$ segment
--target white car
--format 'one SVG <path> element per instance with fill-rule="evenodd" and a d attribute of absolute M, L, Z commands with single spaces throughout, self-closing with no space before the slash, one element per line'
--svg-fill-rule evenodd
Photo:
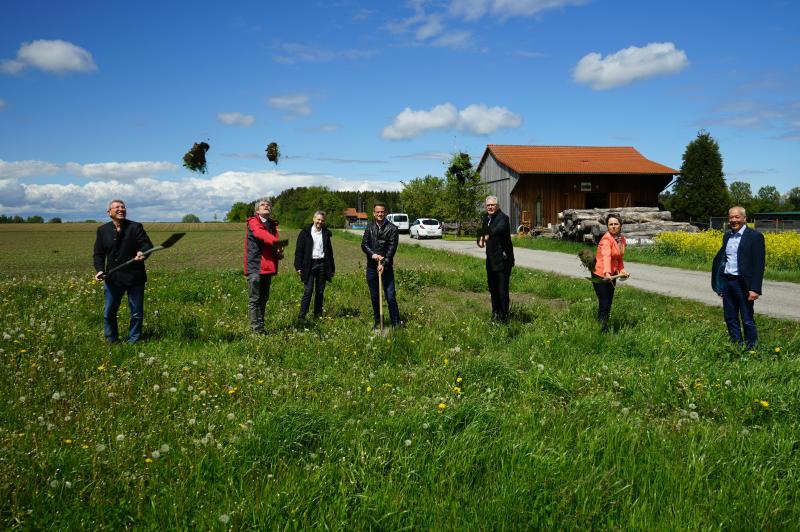
<path fill-rule="evenodd" d="M 423 218 L 414 220 L 409 229 L 410 238 L 415 238 L 419 239 L 426 238 L 442 238 L 442 225 L 438 220 L 427 218 Z"/>
<path fill-rule="evenodd" d="M 407 214 L 403 213 L 393 213 L 387 215 L 386 219 L 395 225 L 400 233 L 409 233 L 409 218 Z"/>

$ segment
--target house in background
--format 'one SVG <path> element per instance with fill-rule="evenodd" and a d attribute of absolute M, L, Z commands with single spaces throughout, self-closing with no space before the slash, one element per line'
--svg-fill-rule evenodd
<path fill-rule="evenodd" d="M 359 212 L 354 208 L 346 208 L 343 213 L 345 218 L 345 224 L 346 228 L 355 229 L 362 229 L 367 227 L 368 217 L 367 213 Z"/>
<path fill-rule="evenodd" d="M 527 211 L 532 224 L 539 227 L 558 223 L 557 214 L 566 209 L 610 208 L 644 206 L 653 207 L 658 205 L 658 196 L 680 171 L 647 159 L 632 147 L 546 146 L 490 145 L 486 149 L 477 168 L 483 182 L 487 183 L 492 195 L 497 196 L 501 207 L 511 218 L 512 227 L 518 227 L 522 211 Z"/>

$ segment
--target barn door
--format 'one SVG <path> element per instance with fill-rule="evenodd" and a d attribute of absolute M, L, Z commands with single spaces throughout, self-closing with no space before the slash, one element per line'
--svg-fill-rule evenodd
<path fill-rule="evenodd" d="M 617 208 L 630 207 L 632 206 L 631 199 L 631 194 L 627 192 L 610 192 L 609 195 L 609 208 Z"/>

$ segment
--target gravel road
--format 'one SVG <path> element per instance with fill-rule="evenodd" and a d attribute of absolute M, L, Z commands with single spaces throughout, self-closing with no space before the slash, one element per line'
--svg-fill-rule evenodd
<path fill-rule="evenodd" d="M 632 274 L 625 284 L 643 290 L 696 301 L 721 308 L 721 299 L 710 289 L 710 273 L 635 263 L 628 263 L 625 268 Z M 756 313 L 777 318 L 800 321 L 800 284 L 765 280 L 763 284 L 763 294 L 755 304 Z M 527 249 L 517 247 L 514 251 L 517 266 L 556 273 L 577 278 L 587 278 L 587 271 L 581 266 L 577 257 L 571 254 Z M 400 242 L 404 244 L 417 243 L 430 248 L 441 249 L 481 258 L 485 257 L 485 252 L 471 241 L 427 240 L 420 241 L 412 240 L 406 235 L 401 235 Z"/>

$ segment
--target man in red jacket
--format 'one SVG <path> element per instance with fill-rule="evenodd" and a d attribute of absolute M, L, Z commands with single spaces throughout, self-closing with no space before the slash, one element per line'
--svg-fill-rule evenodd
<path fill-rule="evenodd" d="M 272 205 L 268 198 L 261 198 L 255 202 L 255 215 L 247 219 L 246 224 L 244 259 L 244 273 L 247 279 L 249 300 L 248 305 L 248 315 L 251 329 L 257 333 L 264 334 L 264 318 L 265 308 L 268 300 L 272 276 L 277 274 L 279 260 L 282 250 L 274 246 L 279 239 L 276 221 L 270 219 Z"/>

